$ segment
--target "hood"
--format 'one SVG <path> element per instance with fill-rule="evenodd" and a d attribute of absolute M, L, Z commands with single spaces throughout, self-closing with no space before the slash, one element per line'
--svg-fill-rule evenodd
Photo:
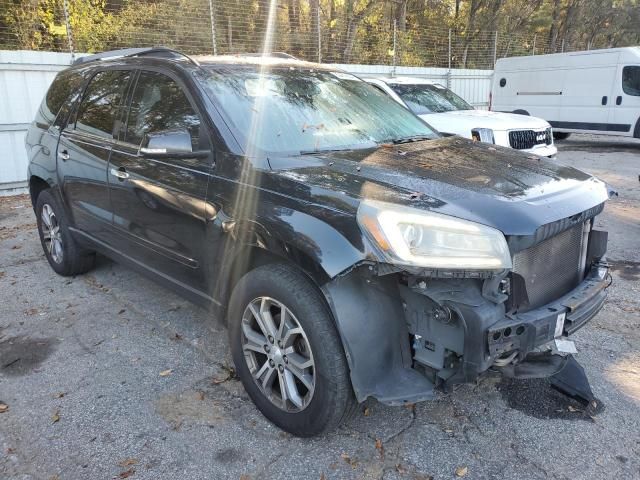
<path fill-rule="evenodd" d="M 270 165 L 278 179 L 277 186 L 281 193 L 319 204 L 354 213 L 360 201 L 367 198 L 430 210 L 477 222 L 497 228 L 507 235 L 531 235 L 542 225 L 574 215 L 604 202 L 608 197 L 605 184 L 582 171 L 509 149 L 453 137 L 448 137 L 393 146 L 292 157 L 269 158 Z"/>
<path fill-rule="evenodd" d="M 419 115 L 420 117 L 433 127 L 442 132 L 451 133 L 470 138 L 472 129 L 477 128 L 487 128 L 497 131 L 502 131 L 524 129 L 543 130 L 550 127 L 549 123 L 542 119 L 525 115 L 495 112 L 482 110 L 461 110 L 457 111 Z"/>

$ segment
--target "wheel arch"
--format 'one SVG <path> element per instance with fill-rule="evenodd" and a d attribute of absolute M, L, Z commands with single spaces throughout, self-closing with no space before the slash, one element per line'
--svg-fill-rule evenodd
<path fill-rule="evenodd" d="M 37 175 L 31 175 L 29 179 L 29 191 L 33 208 L 35 208 L 39 194 L 43 191 L 52 187 L 51 183 L 50 183 L 41 177 Z"/>
<path fill-rule="evenodd" d="M 512 112 L 512 113 L 521 115 L 530 116 L 529 112 L 523 109 L 517 109 Z"/>

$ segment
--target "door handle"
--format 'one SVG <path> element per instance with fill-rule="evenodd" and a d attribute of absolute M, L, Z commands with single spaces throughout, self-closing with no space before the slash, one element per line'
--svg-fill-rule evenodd
<path fill-rule="evenodd" d="M 607 96 L 603 96 L 602 99 L 601 104 L 604 105 L 602 106 L 607 105 L 608 99 L 608 97 Z"/>
<path fill-rule="evenodd" d="M 617 96 L 616 101 L 616 105 L 621 105 L 622 101 L 622 96 Z"/>
<path fill-rule="evenodd" d="M 111 174 L 116 177 L 120 180 L 124 180 L 129 178 L 130 175 L 123 169 L 119 169 L 111 168 L 110 171 Z"/>
<path fill-rule="evenodd" d="M 59 151 L 58 154 L 59 158 L 60 158 L 64 161 L 68 160 L 70 157 L 70 156 L 67 150 L 62 150 L 64 151 Z"/>

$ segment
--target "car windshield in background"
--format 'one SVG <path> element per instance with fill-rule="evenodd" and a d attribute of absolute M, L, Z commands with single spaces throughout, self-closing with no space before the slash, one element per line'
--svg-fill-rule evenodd
<path fill-rule="evenodd" d="M 223 66 L 210 68 L 197 73 L 197 78 L 205 85 L 207 92 L 230 124 L 246 152 L 291 153 L 367 148 L 383 143 L 423 138 L 434 138 L 439 135 L 404 108 L 366 83 L 347 73 L 292 67 L 271 67 L 262 72 L 258 66 L 229 68 Z"/>
<path fill-rule="evenodd" d="M 439 85 L 419 84 L 408 85 L 404 84 L 395 84 L 390 86 L 416 115 L 464 110 L 473 110 L 473 107 L 460 97 L 451 91 Z"/>

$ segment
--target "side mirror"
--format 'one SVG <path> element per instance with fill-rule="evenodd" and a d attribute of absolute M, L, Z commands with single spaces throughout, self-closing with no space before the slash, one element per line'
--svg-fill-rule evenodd
<path fill-rule="evenodd" d="M 209 155 L 210 151 L 193 151 L 192 146 L 191 136 L 188 130 L 184 129 L 179 129 L 175 130 L 168 130 L 146 134 L 144 143 L 145 147 L 141 147 L 139 151 L 140 155 L 147 158 L 192 158 L 196 157 L 201 158 Z"/>

